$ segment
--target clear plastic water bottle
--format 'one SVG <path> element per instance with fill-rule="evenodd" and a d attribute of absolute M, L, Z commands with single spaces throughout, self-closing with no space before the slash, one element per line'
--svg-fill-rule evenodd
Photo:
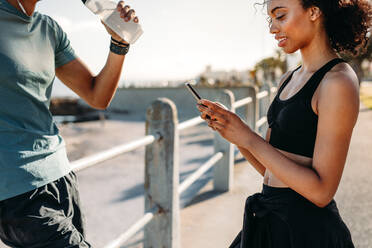
<path fill-rule="evenodd" d="M 117 11 L 117 3 L 113 1 L 109 0 L 82 0 L 85 6 L 95 14 L 99 16 L 102 21 L 124 40 L 131 44 L 135 43 L 139 37 L 143 34 L 143 31 L 141 25 L 131 20 L 129 22 L 125 22 L 120 16 L 120 12 Z"/>

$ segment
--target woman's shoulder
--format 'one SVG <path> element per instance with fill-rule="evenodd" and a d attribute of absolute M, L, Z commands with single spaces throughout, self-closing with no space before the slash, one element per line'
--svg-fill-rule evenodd
<path fill-rule="evenodd" d="M 318 103 L 318 107 L 321 106 L 337 105 L 339 108 L 344 109 L 354 106 L 353 109 L 357 112 L 359 108 L 359 83 L 358 78 L 356 74 L 350 65 L 346 63 L 340 63 L 333 67 L 325 76 L 322 81 L 319 88 L 319 92 L 317 101 Z"/>
<path fill-rule="evenodd" d="M 325 91 L 334 90 L 339 88 L 340 90 L 345 89 L 343 90 L 359 91 L 359 81 L 357 76 L 355 72 L 351 66 L 348 63 L 344 62 L 345 63 L 340 63 L 333 67 L 325 76 L 322 81 L 322 86 L 320 90 Z"/>

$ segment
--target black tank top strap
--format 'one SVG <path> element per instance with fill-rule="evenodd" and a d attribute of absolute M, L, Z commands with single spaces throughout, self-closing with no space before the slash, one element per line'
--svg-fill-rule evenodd
<path fill-rule="evenodd" d="M 314 93 L 327 72 L 328 72 L 336 65 L 340 63 L 345 62 L 343 59 L 339 58 L 335 58 L 327 63 L 323 66 L 317 71 L 312 75 L 307 84 L 308 84 L 308 86 L 304 93 L 311 99 Z"/>
<path fill-rule="evenodd" d="M 280 95 L 282 91 L 289 82 L 291 79 L 295 71 L 296 71 L 302 67 L 300 66 L 298 67 L 292 71 L 282 84 L 279 89 L 278 88 L 277 95 L 275 96 L 279 97 L 279 95 Z"/>

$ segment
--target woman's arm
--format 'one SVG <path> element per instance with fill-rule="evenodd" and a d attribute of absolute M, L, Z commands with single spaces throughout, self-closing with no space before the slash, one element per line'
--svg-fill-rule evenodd
<path fill-rule="evenodd" d="M 347 154 L 353 128 L 356 122 L 359 109 L 359 100 L 357 79 L 352 80 L 350 76 L 338 75 L 329 78 L 321 84 L 318 101 L 318 127 L 313 159 L 313 168 L 308 168 L 296 163 L 286 157 L 249 128 L 238 116 L 231 112 L 220 108 L 213 103 L 203 99 L 200 103 L 208 106 L 208 108 L 198 107 L 202 112 L 212 117 L 217 119 L 217 121 L 212 121 L 208 120 L 208 124 L 214 128 L 225 138 L 236 145 L 248 150 L 265 168 L 269 170 L 280 180 L 288 186 L 318 206 L 323 207 L 327 205 L 334 196 L 339 184 L 342 174 Z"/>
<path fill-rule="evenodd" d="M 238 148 L 242 154 L 246 159 L 258 172 L 260 174 L 263 176 L 265 175 L 266 168 L 256 159 L 248 149 L 246 149 L 243 147 L 238 146 Z M 271 129 L 270 128 L 267 130 L 266 137 L 266 142 L 268 142 L 270 137 L 270 133 Z"/>
<path fill-rule="evenodd" d="M 56 69 L 56 76 L 67 86 L 94 108 L 101 109 L 105 109 L 111 101 L 117 88 L 121 73 L 125 57 L 125 55 L 120 55 L 113 53 L 110 50 L 105 66 L 97 76 L 95 76 L 93 74 L 83 62 L 78 58 Z M 135 17 L 135 12 L 127 6 L 124 6 L 124 2 L 121 0 L 118 4 L 118 10 L 121 14 L 123 21 L 130 21 L 132 18 L 137 23 L 139 18 Z M 121 38 L 105 25 L 108 32 L 114 39 L 121 40 Z"/>
<path fill-rule="evenodd" d="M 247 149 L 238 146 L 238 148 L 242 154 L 257 171 L 263 176 L 265 175 L 266 168 L 253 156 L 251 152 L 250 153 Z M 277 92 L 285 80 L 289 75 L 291 72 L 292 71 L 288 71 L 281 76 L 279 80 L 279 84 L 277 88 Z M 269 142 L 270 138 L 271 129 L 269 128 L 268 127 L 265 138 L 266 141 Z"/>

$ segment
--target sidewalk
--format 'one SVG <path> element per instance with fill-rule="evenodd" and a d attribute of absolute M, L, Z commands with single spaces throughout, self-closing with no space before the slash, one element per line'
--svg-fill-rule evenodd
<path fill-rule="evenodd" d="M 240 230 L 242 226 L 243 210 L 246 197 L 261 190 L 263 178 L 246 162 L 242 162 L 235 165 L 234 176 L 234 186 L 231 192 L 222 194 L 218 194 L 212 191 L 212 183 L 207 184 L 206 186 L 192 204 L 181 211 L 181 241 L 182 247 L 191 248 L 203 248 L 207 247 L 222 248 L 227 248 L 236 235 Z M 353 135 L 342 180 L 335 198 L 342 217 L 349 228 L 352 234 L 355 247 L 362 248 L 368 248 L 372 247 L 372 193 L 370 190 L 372 186 L 372 111 L 361 105 L 361 111 Z"/>
<path fill-rule="evenodd" d="M 209 182 L 206 186 L 192 202 L 188 207 L 181 210 L 181 247 L 190 248 L 204 248 L 208 247 L 219 248 L 227 248 L 238 233 L 242 227 L 242 221 L 245 201 L 248 196 L 256 192 L 261 191 L 262 183 L 263 178 L 246 162 L 240 162 L 235 165 L 234 174 L 234 187 L 230 192 L 221 194 L 214 192 L 212 182 Z"/>

